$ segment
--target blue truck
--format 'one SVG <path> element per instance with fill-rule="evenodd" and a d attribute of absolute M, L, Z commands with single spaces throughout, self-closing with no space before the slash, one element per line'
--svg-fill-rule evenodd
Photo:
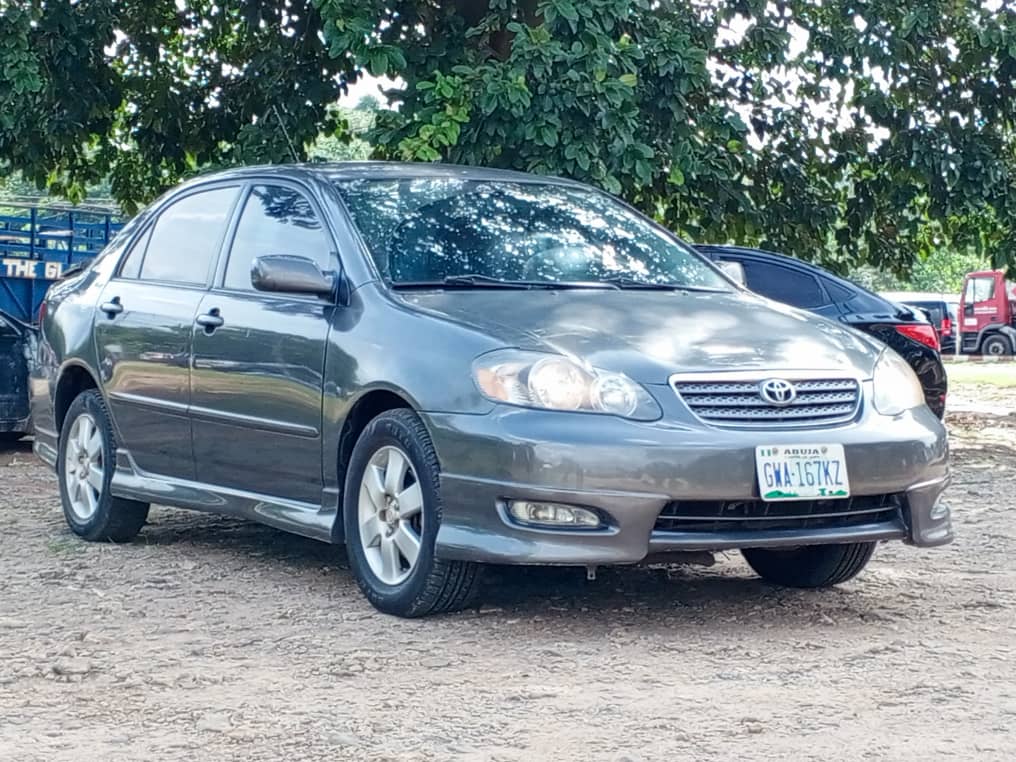
<path fill-rule="evenodd" d="M 28 393 L 29 363 L 34 347 L 40 307 L 47 289 L 54 282 L 85 265 L 106 245 L 123 225 L 114 208 L 99 206 L 69 206 L 0 200 L 0 441 L 16 440 L 31 430 Z"/>

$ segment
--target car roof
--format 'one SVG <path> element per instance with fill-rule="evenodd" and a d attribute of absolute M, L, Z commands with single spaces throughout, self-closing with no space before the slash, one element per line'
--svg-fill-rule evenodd
<path fill-rule="evenodd" d="M 191 183 L 238 179 L 269 174 L 280 177 L 301 178 L 313 177 L 328 182 L 362 179 L 446 178 L 524 183 L 536 183 L 588 188 L 583 184 L 562 178 L 501 169 L 437 163 L 374 161 L 352 161 L 348 162 L 332 162 L 262 165 L 252 166 L 216 171 L 196 177 Z"/>
<path fill-rule="evenodd" d="M 761 249 L 732 245 L 706 244 L 696 244 L 695 248 L 705 254 L 718 255 L 726 254 L 750 258 L 755 260 L 792 267 L 809 272 L 814 275 L 827 279 L 839 286 L 856 292 L 860 292 L 870 297 L 890 305 L 893 303 L 884 297 L 861 286 L 854 282 L 839 276 L 821 267 L 791 256 Z"/>
<path fill-rule="evenodd" d="M 922 322 L 927 322 L 926 317 L 915 308 L 889 299 L 882 295 L 865 288 L 852 281 L 839 276 L 821 267 L 787 255 L 761 249 L 733 245 L 709 244 L 696 244 L 695 249 L 707 255 L 731 255 L 798 269 L 829 281 L 838 286 L 882 305 L 880 309 L 885 309 L 895 315 L 902 311 L 912 314 L 914 318 Z M 851 300 L 835 300 L 841 302 Z"/>

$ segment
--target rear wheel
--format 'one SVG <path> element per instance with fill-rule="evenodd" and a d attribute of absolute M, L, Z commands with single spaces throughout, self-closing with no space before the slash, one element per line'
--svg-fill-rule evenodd
<path fill-rule="evenodd" d="M 135 537 L 147 519 L 149 504 L 113 497 L 109 490 L 115 465 L 116 446 L 111 423 L 101 396 L 95 389 L 84 392 L 73 401 L 65 418 L 61 433 L 57 465 L 62 505 L 66 521 L 74 532 L 85 539 L 95 541 L 127 542 Z"/>
<path fill-rule="evenodd" d="M 866 566 L 874 551 L 875 543 L 855 543 L 849 544 L 807 546 L 786 550 L 754 549 L 742 549 L 742 555 L 753 570 L 766 581 L 783 586 L 802 588 L 821 588 L 840 584 L 854 577 Z"/>
<path fill-rule="evenodd" d="M 343 508 L 346 543 L 351 569 L 363 593 L 374 606 L 383 612 L 404 617 L 416 617 L 464 608 L 473 599 L 479 583 L 479 567 L 474 563 L 438 560 L 433 552 L 441 517 L 441 503 L 437 457 L 423 422 L 411 410 L 399 409 L 383 413 L 369 423 L 355 444 L 346 475 Z"/>
<path fill-rule="evenodd" d="M 994 335 L 986 338 L 982 345 L 982 353 L 986 355 L 995 356 L 1000 356 L 1007 355 L 1012 353 L 1012 345 L 1008 338 L 1002 335 Z"/>

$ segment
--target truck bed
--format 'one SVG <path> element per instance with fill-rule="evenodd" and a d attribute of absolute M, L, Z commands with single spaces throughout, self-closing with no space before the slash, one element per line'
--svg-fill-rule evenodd
<path fill-rule="evenodd" d="M 0 200 L 0 313 L 24 324 L 33 324 L 47 287 L 70 267 L 88 261 L 101 251 L 123 224 L 112 209 L 101 207 L 80 207 Z"/>
<path fill-rule="evenodd" d="M 34 343 L 34 325 L 47 288 L 71 267 L 86 263 L 103 249 L 123 224 L 113 210 L 100 207 L 76 207 L 0 200 L 0 438 L 11 433 L 24 433 L 30 431 L 28 386 L 29 364 L 28 358 Z"/>

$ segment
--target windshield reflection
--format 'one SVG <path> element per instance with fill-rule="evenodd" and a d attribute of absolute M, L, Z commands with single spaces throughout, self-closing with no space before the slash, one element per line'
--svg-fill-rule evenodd
<path fill-rule="evenodd" d="M 435 283 L 462 277 L 543 283 L 612 283 L 631 286 L 642 283 L 729 290 L 729 284 L 684 244 L 652 225 L 649 221 L 600 192 L 547 183 L 521 183 L 443 178 L 409 178 L 380 180 L 362 179 L 335 182 L 384 277 L 394 284 Z"/>

